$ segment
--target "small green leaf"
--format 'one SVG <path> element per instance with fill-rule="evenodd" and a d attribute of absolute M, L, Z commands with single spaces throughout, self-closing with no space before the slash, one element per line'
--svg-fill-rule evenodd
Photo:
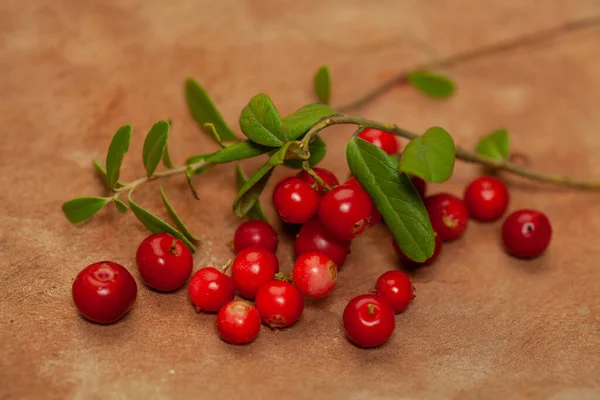
<path fill-rule="evenodd" d="M 247 214 L 248 218 L 252 220 L 263 220 L 268 222 L 267 217 L 258 199 L 255 204 L 250 209 Z M 236 166 L 236 184 L 239 191 L 248 180 L 242 169 L 239 163 Z"/>
<path fill-rule="evenodd" d="M 197 167 L 196 167 L 192 169 L 190 165 L 190 169 L 191 169 L 193 175 L 201 175 L 203 174 L 210 169 L 217 165 L 218 164 L 214 164 L 208 163 L 201 166 Z"/>
<path fill-rule="evenodd" d="M 509 137 L 507 131 L 503 129 L 500 129 L 493 132 L 480 140 L 476 149 L 477 153 L 493 159 L 505 159 L 509 157 L 510 143 Z"/>
<path fill-rule="evenodd" d="M 167 142 L 170 126 L 168 122 L 164 121 L 159 121 L 152 126 L 145 139 L 143 147 L 143 162 L 147 172 L 147 177 L 150 178 L 155 171 L 159 163 L 163 157 L 164 152 Z"/>
<path fill-rule="evenodd" d="M 108 179 L 106 171 L 101 161 L 95 158 L 92 162 L 98 173 L 104 184 L 107 189 L 112 190 L 108 185 Z M 124 186 L 121 182 L 117 182 L 115 186 L 115 188 L 120 188 Z"/>
<path fill-rule="evenodd" d="M 217 153 L 201 153 L 203 154 L 199 154 L 191 156 L 187 159 L 185 163 L 188 165 L 195 164 L 204 161 L 209 157 Z"/>
<path fill-rule="evenodd" d="M 399 165 L 400 171 L 418 176 L 429 182 L 443 182 L 450 178 L 452 174 L 455 162 L 455 145 L 453 139 L 443 128 L 437 127 L 432 127 L 423 135 L 410 141 L 405 148 L 402 154 Z"/>
<path fill-rule="evenodd" d="M 272 150 L 272 148 L 266 146 L 262 146 L 249 140 L 247 140 L 226 147 L 206 157 L 205 161 L 212 163 L 225 163 L 254 157 L 268 152 Z M 189 164 L 189 158 L 187 163 Z"/>
<path fill-rule="evenodd" d="M 112 200 L 112 198 L 96 197 L 84 197 L 80 198 L 75 198 L 62 204 L 62 210 L 68 220 L 72 223 L 77 223 L 82 222 L 93 216 L 96 213 L 105 205 Z"/>
<path fill-rule="evenodd" d="M 326 153 L 326 144 L 320 136 L 316 136 L 314 140 L 310 143 L 309 148 L 310 154 L 309 165 L 312 167 L 316 165 L 325 157 Z M 288 167 L 298 169 L 302 169 L 302 160 L 298 159 L 288 159 L 283 163 Z"/>
<path fill-rule="evenodd" d="M 192 181 L 192 177 L 194 172 L 193 168 L 192 168 L 188 166 L 186 169 L 186 176 L 188 184 L 188 185 L 190 188 L 193 196 L 196 200 L 200 200 L 199 199 L 198 195 L 193 185 Z"/>
<path fill-rule="evenodd" d="M 120 213 L 125 213 L 128 211 L 128 207 L 124 202 L 119 199 L 115 197 L 114 196 L 113 200 L 117 209 Z"/>
<path fill-rule="evenodd" d="M 348 164 L 353 175 L 370 195 L 389 228 L 392 232 L 398 245 L 408 257 L 418 262 L 424 261 L 432 255 L 434 250 L 434 233 L 425 207 L 418 193 L 406 175 L 399 172 L 391 158 L 382 150 L 366 141 L 354 137 L 347 145 L 346 154 Z"/>
<path fill-rule="evenodd" d="M 221 147 L 225 147 L 219 134 L 216 129 L 214 124 L 212 123 L 205 123 L 203 126 L 205 131 L 211 135 L 214 141 L 218 143 Z"/>
<path fill-rule="evenodd" d="M 452 80 L 448 77 L 426 71 L 418 70 L 410 73 L 408 77 L 408 80 L 411 85 L 424 94 L 434 98 L 447 98 L 451 96 L 455 90 L 455 86 Z"/>
<path fill-rule="evenodd" d="M 118 129 L 113 138 L 109 147 L 106 159 L 106 166 L 108 187 L 112 189 L 115 188 L 120 176 L 120 169 L 125 155 L 128 150 L 132 133 L 132 129 L 131 125 L 125 125 Z"/>
<path fill-rule="evenodd" d="M 169 150 L 168 142 L 165 143 L 165 145 L 162 160 L 165 167 L 170 168 L 174 168 L 174 164 L 171 158 Z"/>
<path fill-rule="evenodd" d="M 287 132 L 288 140 L 296 140 L 305 134 L 315 123 L 324 118 L 338 114 L 337 111 L 323 104 L 310 104 L 301 108 L 295 112 L 283 118 L 282 123 L 284 130 Z"/>
<path fill-rule="evenodd" d="M 264 94 L 258 94 L 252 98 L 248 105 L 242 111 L 239 122 L 241 130 L 248 138 L 254 142 L 265 146 L 276 147 L 280 147 L 287 139 L 282 127 L 282 122 L 277 110 L 268 96 Z"/>
<path fill-rule="evenodd" d="M 205 130 L 204 124 L 211 122 L 219 133 L 222 140 L 227 141 L 235 141 L 239 139 L 224 120 L 219 112 L 216 108 L 205 89 L 199 83 L 193 79 L 186 80 L 186 98 L 189 110 L 195 120 L 202 129 Z"/>
<path fill-rule="evenodd" d="M 331 84 L 331 80 L 329 68 L 326 66 L 321 66 L 317 71 L 314 77 L 314 89 L 317 96 L 321 103 L 328 105 L 330 102 Z"/>
<path fill-rule="evenodd" d="M 195 235 L 191 233 L 180 217 L 176 212 L 168 200 L 166 194 L 162 185 L 161 184 L 160 190 L 161 196 L 164 204 L 170 216 L 173 220 L 179 229 L 189 240 L 194 242 L 198 242 L 199 240 Z"/>

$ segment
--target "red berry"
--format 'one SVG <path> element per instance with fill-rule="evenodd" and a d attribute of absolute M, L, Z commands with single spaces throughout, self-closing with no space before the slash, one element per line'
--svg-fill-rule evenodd
<path fill-rule="evenodd" d="M 417 176 L 412 176 L 410 179 L 412 184 L 415 188 L 419 194 L 421 198 L 425 198 L 426 191 L 427 187 L 427 185 L 426 181 L 421 178 Z"/>
<path fill-rule="evenodd" d="M 139 246 L 136 257 L 139 271 L 142 278 L 147 285 L 159 291 L 171 291 L 183 286 L 190 276 L 193 268 L 193 259 L 191 251 L 182 241 L 167 233 L 157 233 L 150 236 L 143 240 Z"/>
<path fill-rule="evenodd" d="M 235 288 L 232 279 L 220 271 L 212 267 L 208 267 L 198 270 L 192 277 L 189 286 L 189 293 L 191 301 L 195 306 L 197 311 L 213 312 L 217 312 L 227 303 L 234 299 L 235 293 Z"/>
<path fill-rule="evenodd" d="M 372 201 L 366 191 L 359 186 L 353 185 L 343 185 L 335 188 L 329 192 L 323 197 L 319 206 L 318 215 L 321 222 L 328 231 L 338 238 L 344 240 L 350 240 L 360 235 L 369 225 L 374 206 Z"/>
<path fill-rule="evenodd" d="M 296 224 L 301 224 L 308 221 L 316 214 L 320 197 L 310 184 L 303 180 L 295 177 L 288 177 L 280 182 L 275 188 L 273 194 L 273 204 L 281 219 L 285 222 Z"/>
<path fill-rule="evenodd" d="M 105 324 L 112 323 L 123 317 L 131 308 L 135 301 L 137 293 L 137 284 L 129 271 L 119 264 L 107 260 L 89 265 L 78 274 L 72 286 L 72 297 L 77 308 L 84 317 L 94 322 Z"/>
<path fill-rule="evenodd" d="M 373 203 L 372 212 L 370 217 L 370 221 L 369 226 L 373 226 L 382 221 L 382 216 Z M 351 178 L 347 180 L 344 184 L 344 185 L 360 187 L 363 191 L 364 189 L 356 179 L 355 177 L 351 177 Z"/>
<path fill-rule="evenodd" d="M 264 249 L 251 247 L 243 250 L 238 253 L 234 260 L 231 268 L 233 281 L 236 289 L 240 295 L 249 299 L 254 299 L 261 286 L 272 280 L 279 269 L 279 263 L 277 257 L 272 253 Z"/>
<path fill-rule="evenodd" d="M 401 271 L 393 270 L 384 273 L 377 279 L 376 286 L 377 294 L 385 299 L 392 307 L 395 313 L 399 313 L 403 312 L 414 298 L 414 288 L 408 276 Z"/>
<path fill-rule="evenodd" d="M 392 238 L 392 242 L 395 250 L 403 264 L 409 267 L 420 267 L 429 265 L 433 263 L 438 257 L 441 251 L 442 247 L 442 241 L 441 236 L 434 232 L 435 240 L 435 245 L 433 254 L 429 258 L 422 262 L 417 262 L 409 258 L 405 255 L 397 244 L 394 238 Z"/>
<path fill-rule="evenodd" d="M 510 214 L 503 223 L 502 234 L 504 244 L 507 251 L 514 256 L 524 258 L 532 258 L 541 254 L 548 246 L 551 240 L 552 232 L 552 228 L 549 220 L 546 215 L 539 211 L 535 210 L 523 209 Z"/>
<path fill-rule="evenodd" d="M 302 295 L 294 285 L 284 281 L 274 280 L 263 285 L 257 293 L 255 301 L 256 307 L 264 323 L 272 328 L 283 328 L 293 325 L 300 317 L 304 308 L 304 301 Z"/>
<path fill-rule="evenodd" d="M 457 238 L 463 234 L 467 227 L 469 215 L 466 207 L 463 201 L 459 198 L 450 194 L 443 193 L 426 198 L 425 203 L 431 222 L 434 231 L 438 233 L 443 241 L 449 241 Z"/>
<path fill-rule="evenodd" d="M 398 143 L 396 138 L 393 134 L 375 129 L 371 128 L 367 128 L 362 131 L 358 134 L 358 137 L 368 142 L 381 149 L 385 152 L 390 155 L 398 153 L 399 149 Z"/>
<path fill-rule="evenodd" d="M 319 220 L 316 218 L 303 224 L 295 240 L 295 256 L 297 258 L 306 253 L 317 251 L 322 253 L 332 259 L 337 266 L 342 266 L 350 250 L 350 241 L 342 240 L 338 239 L 327 231 L 324 228 Z"/>
<path fill-rule="evenodd" d="M 464 201 L 470 216 L 475 219 L 481 221 L 493 221 L 499 219 L 507 209 L 509 200 L 509 193 L 504 183 L 497 178 L 489 176 L 484 176 L 475 180 L 467 186 L 464 195 Z"/>
<path fill-rule="evenodd" d="M 217 328 L 220 338 L 229 344 L 245 344 L 254 340 L 259 333 L 261 322 L 260 316 L 256 308 L 251 304 L 242 300 L 238 300 L 227 303 L 217 314 Z"/>
<path fill-rule="evenodd" d="M 318 252 L 309 252 L 301 256 L 296 260 L 293 271 L 293 281 L 298 290 L 305 296 L 311 298 L 322 298 L 329 294 L 333 289 L 337 280 L 337 266 L 329 257 L 322 253 Z"/>
<path fill-rule="evenodd" d="M 251 220 L 241 223 L 235 232 L 234 241 L 234 250 L 237 253 L 246 248 L 251 247 L 256 247 L 263 248 L 271 252 L 275 253 L 278 247 L 279 240 L 276 232 L 267 222 L 260 220 Z"/>
<path fill-rule="evenodd" d="M 382 344 L 389 339 L 393 332 L 395 327 L 394 312 L 390 304 L 380 296 L 372 295 L 361 295 L 352 299 L 345 308 L 343 315 L 343 320 L 344 328 L 349 339 L 355 344 L 361 347 L 376 347 Z"/>
<path fill-rule="evenodd" d="M 314 167 L 313 170 L 326 184 L 332 188 L 339 185 L 339 182 L 335 175 L 330 171 L 326 169 L 322 168 Z M 328 191 L 323 186 L 319 185 L 313 177 L 306 171 L 302 169 L 296 176 L 301 179 L 308 183 L 320 194 L 324 194 Z"/>

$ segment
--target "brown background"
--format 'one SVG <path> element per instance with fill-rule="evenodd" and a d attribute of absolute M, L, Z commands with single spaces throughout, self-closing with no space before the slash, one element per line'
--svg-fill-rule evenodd
<path fill-rule="evenodd" d="M 264 328 L 254 344 L 239 348 L 222 343 L 215 333 L 214 316 L 195 314 L 184 289 L 168 295 L 150 291 L 140 281 L 134 263 L 135 249 L 147 233 L 130 213 L 122 216 L 111 206 L 80 227 L 70 226 L 60 211 L 60 203 L 75 196 L 104 194 L 89 161 L 103 155 L 116 128 L 128 122 L 135 127 L 130 153 L 122 169 L 125 181 L 142 175 L 141 148 L 146 130 L 158 119 L 173 118 L 172 155 L 180 163 L 188 154 L 216 149 L 197 129 L 187 112 L 182 92 L 184 78 L 192 76 L 204 83 L 232 126 L 249 98 L 262 90 L 270 95 L 283 115 L 313 100 L 310 87 L 313 71 L 324 62 L 332 66 L 335 104 L 347 101 L 398 71 L 427 60 L 529 33 L 600 13 L 598 0 L 558 1 L 304 1 L 40 1 L 0 1 L 0 201 L 0 399 L 44 398 L 103 399 L 144 398 L 329 398 L 336 399 L 499 398 L 600 399 L 600 287 L 598 270 L 600 225 L 600 195 L 536 186 L 511 178 L 512 210 L 526 206 L 546 211 L 554 225 L 554 240 L 547 254 L 531 262 L 509 258 L 499 246 L 499 224 L 472 223 L 463 239 L 445 246 L 439 262 L 413 276 L 419 296 L 407 312 L 397 317 L 395 337 L 381 348 L 367 351 L 352 347 L 343 336 L 340 315 L 350 297 L 369 290 L 379 274 L 398 265 L 384 227 L 377 227 L 356 241 L 335 293 L 324 301 L 308 303 L 303 318 L 293 329 L 272 332 Z M 472 147 L 479 136 L 503 125 L 511 131 L 513 147 L 526 152 L 538 169 L 600 179 L 600 113 L 600 28 L 588 28 L 539 44 L 465 63 L 444 71 L 455 78 L 459 88 L 452 101 L 434 102 L 406 88 L 396 90 L 355 113 L 421 131 L 432 125 L 445 126 L 464 147 Z M 202 200 L 193 200 L 180 176 L 167 186 L 171 201 L 202 240 L 195 258 L 196 267 L 224 263 L 231 255 L 228 244 L 238 223 L 229 210 L 235 192 L 231 166 L 224 165 L 195 181 Z M 103 258 L 127 265 L 139 282 L 139 296 L 132 312 L 113 326 L 98 326 L 79 318 L 70 298 L 71 282 L 80 269 Z M 323 165 L 345 176 L 344 143 L 351 130 L 334 128 L 324 134 L 331 150 Z M 451 181 L 434 189 L 459 194 L 479 170 L 461 163 Z M 156 185 L 148 185 L 137 192 L 139 202 L 163 215 Z M 279 254 L 284 271 L 291 268 L 290 238 L 285 238 Z M 245 164 L 248 170 L 258 167 L 258 159 Z"/>

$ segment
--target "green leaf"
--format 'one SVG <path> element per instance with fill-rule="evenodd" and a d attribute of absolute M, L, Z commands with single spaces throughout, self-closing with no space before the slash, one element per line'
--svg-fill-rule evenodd
<path fill-rule="evenodd" d="M 455 145 L 453 139 L 443 128 L 437 127 L 432 127 L 423 135 L 410 141 L 405 148 L 402 154 L 399 165 L 400 171 L 418 176 L 429 182 L 443 182 L 450 178 L 452 174 L 455 162 Z"/>
<path fill-rule="evenodd" d="M 430 257 L 434 250 L 434 235 L 426 209 L 418 193 L 406 175 L 399 172 L 394 163 L 383 150 L 361 139 L 354 138 L 347 144 L 346 155 L 348 164 L 353 175 L 370 195 L 389 228 L 393 234 L 398 245 L 408 257 L 420 263 Z"/>
<path fill-rule="evenodd" d="M 239 139 L 223 119 L 221 115 L 214 105 L 207 92 L 198 82 L 193 79 L 186 80 L 186 98 L 189 110 L 195 120 L 206 133 L 204 125 L 209 122 L 214 125 L 222 140 L 227 141 L 234 141 Z"/>
<path fill-rule="evenodd" d="M 203 126 L 206 132 L 210 134 L 214 141 L 218 143 L 221 147 L 225 147 L 219 134 L 216 129 L 214 124 L 212 123 L 205 123 Z"/>
<path fill-rule="evenodd" d="M 95 158 L 92 162 L 104 184 L 107 189 L 112 190 L 108 185 L 108 179 L 106 171 L 101 161 Z M 115 188 L 120 188 L 124 186 L 121 182 L 117 182 L 115 186 Z"/>
<path fill-rule="evenodd" d="M 326 151 L 326 144 L 320 136 L 316 136 L 314 140 L 310 143 L 309 148 L 310 154 L 309 165 L 312 167 L 316 165 L 325 157 Z M 288 167 L 292 168 L 301 169 L 302 167 L 302 160 L 298 159 L 288 159 L 283 163 Z"/>
<path fill-rule="evenodd" d="M 106 159 L 106 166 L 108 186 L 110 189 L 114 189 L 119 179 L 121 166 L 125 155 L 129 148 L 132 133 L 132 129 L 131 125 L 125 125 L 118 129 L 113 138 L 109 147 Z"/>
<path fill-rule="evenodd" d="M 279 147 L 287 140 L 278 111 L 277 110 L 268 96 L 264 94 L 258 94 L 252 98 L 248 105 L 242 111 L 239 122 L 242 132 L 251 140 L 256 143 L 266 146 L 275 147 Z"/>
<path fill-rule="evenodd" d="M 143 147 L 143 162 L 147 172 L 147 177 L 150 178 L 155 171 L 159 163 L 163 157 L 164 152 L 167 142 L 170 126 L 168 122 L 164 121 L 159 121 L 152 126 L 145 139 Z"/>
<path fill-rule="evenodd" d="M 296 140 L 305 134 L 315 123 L 324 118 L 338 114 L 337 111 L 323 104 L 310 104 L 301 108 L 295 112 L 283 118 L 282 123 L 284 130 L 287 132 L 288 140 Z"/>
<path fill-rule="evenodd" d="M 166 194 L 162 185 L 161 184 L 160 190 L 161 196 L 164 204 L 170 216 L 173 220 L 176 225 L 179 229 L 190 241 L 197 242 L 200 240 L 193 234 L 190 231 L 184 223 L 181 218 L 176 212 L 168 200 Z"/>
<path fill-rule="evenodd" d="M 331 80 L 329 68 L 326 66 L 321 66 L 317 71 L 314 77 L 314 89 L 317 96 L 321 103 L 329 105 L 330 101 L 331 85 Z"/>
<path fill-rule="evenodd" d="M 411 85 L 424 94 L 433 98 L 441 99 L 450 97 L 453 93 L 455 89 L 455 85 L 451 79 L 445 76 L 421 70 L 417 70 L 410 73 L 408 77 L 408 80 Z"/>
<path fill-rule="evenodd" d="M 476 148 L 477 153 L 493 159 L 505 159 L 509 157 L 510 141 L 507 131 L 503 129 L 500 129 L 493 132 L 480 140 Z"/>
<path fill-rule="evenodd" d="M 170 168 L 174 168 L 174 164 L 171 158 L 169 150 L 168 142 L 165 143 L 165 145 L 162 160 L 165 167 Z"/>
<path fill-rule="evenodd" d="M 247 215 L 251 220 L 261 220 L 268 221 L 267 217 L 258 199 L 256 202 L 248 212 Z M 238 163 L 236 166 L 236 184 L 239 191 L 244 185 L 248 180 L 242 169 L 241 165 Z"/>
<path fill-rule="evenodd" d="M 192 168 L 188 166 L 186 169 L 186 175 L 188 186 L 190 187 L 192 194 L 196 200 L 199 200 L 199 197 L 193 185 L 192 181 L 192 177 L 194 172 L 193 168 Z"/>
<path fill-rule="evenodd" d="M 217 153 L 201 153 L 203 154 L 199 154 L 191 156 L 185 161 L 186 165 L 189 165 L 198 163 L 204 161 L 209 157 Z"/>
<path fill-rule="evenodd" d="M 84 197 L 80 198 L 75 198 L 62 204 L 62 210 L 68 220 L 72 223 L 77 223 L 82 222 L 93 216 L 96 213 L 105 205 L 112 200 L 112 198 L 96 197 Z"/>
<path fill-rule="evenodd" d="M 127 212 L 129 208 L 128 207 L 124 202 L 119 199 L 115 197 L 113 200 L 117 209 L 120 213 L 125 213 Z"/>
<path fill-rule="evenodd" d="M 225 163 L 254 157 L 268 152 L 272 150 L 272 148 L 266 146 L 262 146 L 251 141 L 247 140 L 226 147 L 212 154 L 207 156 L 204 160 L 211 163 Z"/>

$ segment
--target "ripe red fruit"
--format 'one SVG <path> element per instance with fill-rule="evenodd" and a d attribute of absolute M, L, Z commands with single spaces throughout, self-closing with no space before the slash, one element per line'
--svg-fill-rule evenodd
<path fill-rule="evenodd" d="M 380 296 L 372 295 L 361 295 L 352 299 L 345 308 L 343 315 L 343 322 L 344 328 L 349 339 L 355 344 L 361 347 L 376 347 L 382 344 L 389 339 L 393 332 L 395 327 L 394 312 L 390 304 Z"/>
<path fill-rule="evenodd" d="M 396 138 L 393 134 L 375 129 L 371 128 L 367 128 L 362 131 L 358 134 L 358 137 L 380 148 L 385 152 L 390 155 L 398 153 L 399 149 L 398 143 Z"/>
<path fill-rule="evenodd" d="M 279 240 L 276 231 L 267 222 L 260 220 L 249 220 L 240 224 L 235 233 L 234 238 L 234 250 L 237 253 L 246 248 L 251 247 L 256 247 L 263 248 L 271 252 L 275 253 L 278 247 Z"/>
<path fill-rule="evenodd" d="M 306 253 L 317 251 L 324 254 L 333 260 L 336 265 L 342 266 L 350 250 L 350 241 L 338 239 L 330 233 L 324 228 L 319 220 L 315 218 L 303 224 L 295 240 L 295 256 L 297 258 Z"/>
<path fill-rule="evenodd" d="M 464 194 L 464 201 L 470 216 L 475 219 L 481 221 L 493 221 L 499 219 L 507 209 L 509 201 L 509 193 L 504 183 L 497 178 L 489 176 L 484 176 L 475 180 L 468 185 Z"/>
<path fill-rule="evenodd" d="M 552 232 L 552 228 L 549 220 L 546 215 L 537 210 L 523 209 L 510 214 L 503 223 L 502 234 L 504 244 L 507 251 L 514 256 L 524 258 L 532 258 L 541 254 L 548 246 L 551 240 Z"/>
<path fill-rule="evenodd" d="M 339 182 L 335 175 L 330 171 L 326 169 L 322 168 L 314 167 L 313 170 L 326 184 L 332 188 L 339 185 Z M 302 170 L 295 176 L 303 180 L 313 187 L 319 194 L 324 194 L 327 192 L 326 188 L 318 184 L 315 179 L 306 171 Z"/>
<path fill-rule="evenodd" d="M 245 344 L 254 340 L 257 336 L 259 332 L 261 323 L 261 319 L 256 307 L 245 301 L 241 300 L 237 300 L 228 303 L 220 309 L 217 315 L 217 328 L 220 338 L 226 342 L 232 344 Z"/>
<path fill-rule="evenodd" d="M 422 199 L 424 199 L 426 193 L 427 185 L 426 181 L 421 178 L 417 176 L 413 176 L 410 178 L 411 182 L 419 194 Z"/>
<path fill-rule="evenodd" d="M 240 295 L 249 299 L 254 299 L 261 286 L 272 280 L 279 269 L 279 263 L 277 258 L 273 253 L 261 248 L 250 247 L 239 252 L 232 263 L 231 270 L 232 278 L 236 289 Z"/>
<path fill-rule="evenodd" d="M 137 284 L 129 271 L 119 264 L 107 260 L 89 265 L 78 274 L 72 286 L 72 296 L 76 307 L 83 316 L 91 321 L 103 324 L 113 323 L 123 317 L 131 308 L 135 301 L 137 293 Z"/>
<path fill-rule="evenodd" d="M 227 303 L 234 299 L 235 293 L 235 288 L 232 279 L 220 271 L 212 267 L 207 267 L 199 270 L 193 275 L 190 281 L 189 290 L 190 299 L 195 306 L 197 311 L 213 312 L 217 312 Z"/>
<path fill-rule="evenodd" d="M 316 214 L 320 198 L 317 192 L 305 181 L 296 177 L 288 177 L 277 184 L 273 192 L 273 204 L 281 219 L 285 222 L 296 224 L 301 224 L 307 222 Z"/>
<path fill-rule="evenodd" d="M 438 257 L 441 251 L 442 247 L 442 241 L 441 236 L 434 232 L 435 238 L 435 246 L 433 254 L 428 259 L 423 262 L 417 262 L 409 258 L 405 255 L 397 244 L 393 237 L 392 240 L 393 246 L 401 261 L 405 265 L 409 267 L 420 267 L 429 265 L 433 263 Z"/>
<path fill-rule="evenodd" d="M 372 209 L 372 212 L 370 218 L 369 226 L 373 226 L 382 221 L 382 216 L 373 203 Z M 365 190 L 364 189 L 356 179 L 355 177 L 351 177 L 351 178 L 347 180 L 344 184 L 345 185 L 351 186 L 355 186 L 363 190 Z"/>
<path fill-rule="evenodd" d="M 329 294 L 333 289 L 337 280 L 337 267 L 333 261 L 323 253 L 317 252 L 311 252 L 302 255 L 296 260 L 293 271 L 293 281 L 298 290 L 305 296 L 311 298 L 322 298 Z"/>
<path fill-rule="evenodd" d="M 193 259 L 191 251 L 182 241 L 167 233 L 158 233 L 149 236 L 141 242 L 138 248 L 136 258 L 139 271 L 142 278 L 147 285 L 159 291 L 171 291 L 177 289 L 183 285 L 190 276 L 193 268 Z"/>
<path fill-rule="evenodd" d="M 358 236 L 368 228 L 373 210 L 373 203 L 366 191 L 359 186 L 353 185 L 343 185 L 335 188 L 329 192 L 322 198 L 318 211 L 318 215 L 321 222 L 328 231 L 341 240 L 349 240 Z"/>
<path fill-rule="evenodd" d="M 285 281 L 274 280 L 263 285 L 259 290 L 256 296 L 255 304 L 263 322 L 271 328 L 283 328 L 293 325 L 300 317 L 304 308 L 304 301 L 302 295 L 295 286 Z"/>
<path fill-rule="evenodd" d="M 426 198 L 425 203 L 431 222 L 434 231 L 438 233 L 443 241 L 449 241 L 457 238 L 463 234 L 467 227 L 469 215 L 463 200 L 453 195 L 445 193 L 442 193 Z"/>
<path fill-rule="evenodd" d="M 385 299 L 392 307 L 395 313 L 399 313 L 403 312 L 414 298 L 414 288 L 408 276 L 400 271 L 392 270 L 384 273 L 377 279 L 376 286 L 376 290 L 377 294 Z"/>

